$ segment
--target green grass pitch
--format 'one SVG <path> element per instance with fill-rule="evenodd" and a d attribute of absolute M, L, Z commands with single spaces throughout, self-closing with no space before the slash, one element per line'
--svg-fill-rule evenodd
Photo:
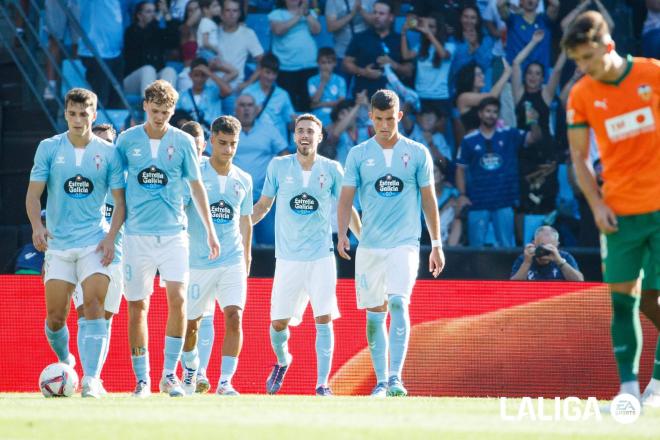
<path fill-rule="evenodd" d="M 648 410 L 632 425 L 620 425 L 604 413 L 601 421 L 502 421 L 499 399 L 407 397 L 376 400 L 366 397 L 344 397 L 320 398 L 309 396 L 268 396 L 244 395 L 236 398 L 207 395 L 176 399 L 157 394 L 146 400 L 133 399 L 126 394 L 113 394 L 101 400 L 84 400 L 77 396 L 66 399 L 47 399 L 35 394 L 0 394 L 0 436 L 3 440 L 24 439 L 72 439 L 98 440 L 169 439 L 260 438 L 285 439 L 289 438 L 322 439 L 351 439 L 362 438 L 407 440 L 436 438 L 449 439 L 483 438 L 488 439 L 656 439 L 660 437 L 660 410 Z M 516 413 L 520 400 L 509 400 L 510 414 Z M 552 411 L 552 402 L 547 402 L 548 413 Z"/>

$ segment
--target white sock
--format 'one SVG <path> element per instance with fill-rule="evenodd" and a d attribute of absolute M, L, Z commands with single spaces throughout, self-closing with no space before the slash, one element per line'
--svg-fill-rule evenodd
<path fill-rule="evenodd" d="M 640 392 L 639 383 L 638 381 L 628 381 L 622 383 L 620 389 L 620 393 L 626 393 L 638 397 L 640 396 Z"/>
<path fill-rule="evenodd" d="M 654 393 L 660 393 L 660 380 L 652 378 L 651 379 L 647 387 L 647 389 L 653 390 L 651 391 Z"/>

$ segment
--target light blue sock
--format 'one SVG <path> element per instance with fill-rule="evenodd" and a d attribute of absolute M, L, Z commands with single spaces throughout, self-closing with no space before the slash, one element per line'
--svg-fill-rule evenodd
<path fill-rule="evenodd" d="M 107 342 L 107 329 L 105 319 L 101 318 L 93 320 L 87 320 L 84 340 L 83 344 L 85 362 L 83 366 L 85 375 L 96 378 L 100 378 L 100 374 L 103 363 L 103 356 Z"/>
<path fill-rule="evenodd" d="M 50 329 L 46 323 L 45 325 L 45 332 L 48 341 L 52 349 L 55 353 L 59 361 L 65 362 L 68 358 L 69 354 L 69 332 L 68 328 L 66 324 L 60 329 L 56 331 Z"/>
<path fill-rule="evenodd" d="M 109 352 L 111 337 L 112 322 L 112 318 L 105 320 L 106 324 L 107 334 L 107 342 L 105 346 L 105 351 L 104 349 L 102 360 L 102 367 L 105 363 Z"/>
<path fill-rule="evenodd" d="M 165 339 L 164 355 L 164 359 L 163 374 L 165 375 L 174 374 L 176 370 L 179 360 L 181 356 L 183 345 L 183 338 L 179 337 L 174 337 L 166 336 Z"/>
<path fill-rule="evenodd" d="M 399 295 L 389 295 L 389 302 L 390 323 L 389 332 L 390 358 L 389 370 L 391 376 L 396 376 L 401 379 L 402 371 L 406 356 L 410 333 L 410 322 L 407 299 Z"/>
<path fill-rule="evenodd" d="M 193 350 L 187 352 L 185 351 L 182 352 L 181 357 L 182 363 L 184 367 L 195 369 L 199 368 L 199 356 L 198 349 L 194 348 Z"/>
<path fill-rule="evenodd" d="M 317 370 L 317 382 L 316 387 L 322 386 L 327 386 L 332 364 L 334 345 L 333 323 L 331 322 L 326 324 L 316 324 L 316 341 L 315 346 L 316 350 Z"/>
<path fill-rule="evenodd" d="M 288 350 L 288 341 L 290 334 L 288 327 L 280 332 L 276 331 L 271 325 L 270 327 L 270 334 L 271 344 L 275 354 L 276 354 L 278 363 L 280 366 L 284 366 L 288 365 L 291 361 L 292 357 Z"/>
<path fill-rule="evenodd" d="M 86 363 L 84 345 L 84 338 L 86 327 L 86 319 L 83 317 L 79 317 L 77 323 L 78 327 L 77 338 L 77 345 L 80 362 L 84 371 Z"/>
<path fill-rule="evenodd" d="M 198 332 L 198 342 L 197 346 L 200 361 L 199 370 L 205 373 L 207 369 L 212 351 L 215 336 L 214 319 L 214 315 L 204 316 L 203 315 Z"/>
<path fill-rule="evenodd" d="M 131 358 L 133 370 L 137 381 L 150 382 L 149 373 L 150 373 L 149 356 L 148 352 L 144 351 L 146 352 L 142 355 L 138 356 L 132 355 Z"/>
<path fill-rule="evenodd" d="M 387 312 L 375 312 L 367 311 L 367 339 L 369 346 L 373 366 L 378 383 L 384 382 L 388 382 L 388 367 L 387 362 L 388 346 L 386 322 Z"/>
<path fill-rule="evenodd" d="M 228 356 L 222 356 L 221 368 L 220 383 L 225 382 L 231 383 L 232 378 L 236 371 L 238 362 L 238 357 Z"/>

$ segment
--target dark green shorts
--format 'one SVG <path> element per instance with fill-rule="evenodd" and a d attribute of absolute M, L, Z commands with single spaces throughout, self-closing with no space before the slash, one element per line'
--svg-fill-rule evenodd
<path fill-rule="evenodd" d="M 644 267 L 644 285 L 646 289 L 660 288 L 660 210 L 652 213 L 618 217 L 618 231 L 610 234 L 601 234 L 601 253 L 603 264 L 603 271 L 604 281 L 608 283 L 620 283 L 636 280 L 640 275 L 640 270 Z"/>

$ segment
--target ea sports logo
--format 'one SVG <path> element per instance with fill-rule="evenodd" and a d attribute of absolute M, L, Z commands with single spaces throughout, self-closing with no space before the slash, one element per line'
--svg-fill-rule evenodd
<path fill-rule="evenodd" d="M 638 399 L 634 396 L 630 394 L 620 394 L 615 397 L 611 403 L 610 408 L 610 412 L 614 420 L 623 424 L 630 424 L 636 421 L 639 417 L 641 413 L 641 405 Z"/>

